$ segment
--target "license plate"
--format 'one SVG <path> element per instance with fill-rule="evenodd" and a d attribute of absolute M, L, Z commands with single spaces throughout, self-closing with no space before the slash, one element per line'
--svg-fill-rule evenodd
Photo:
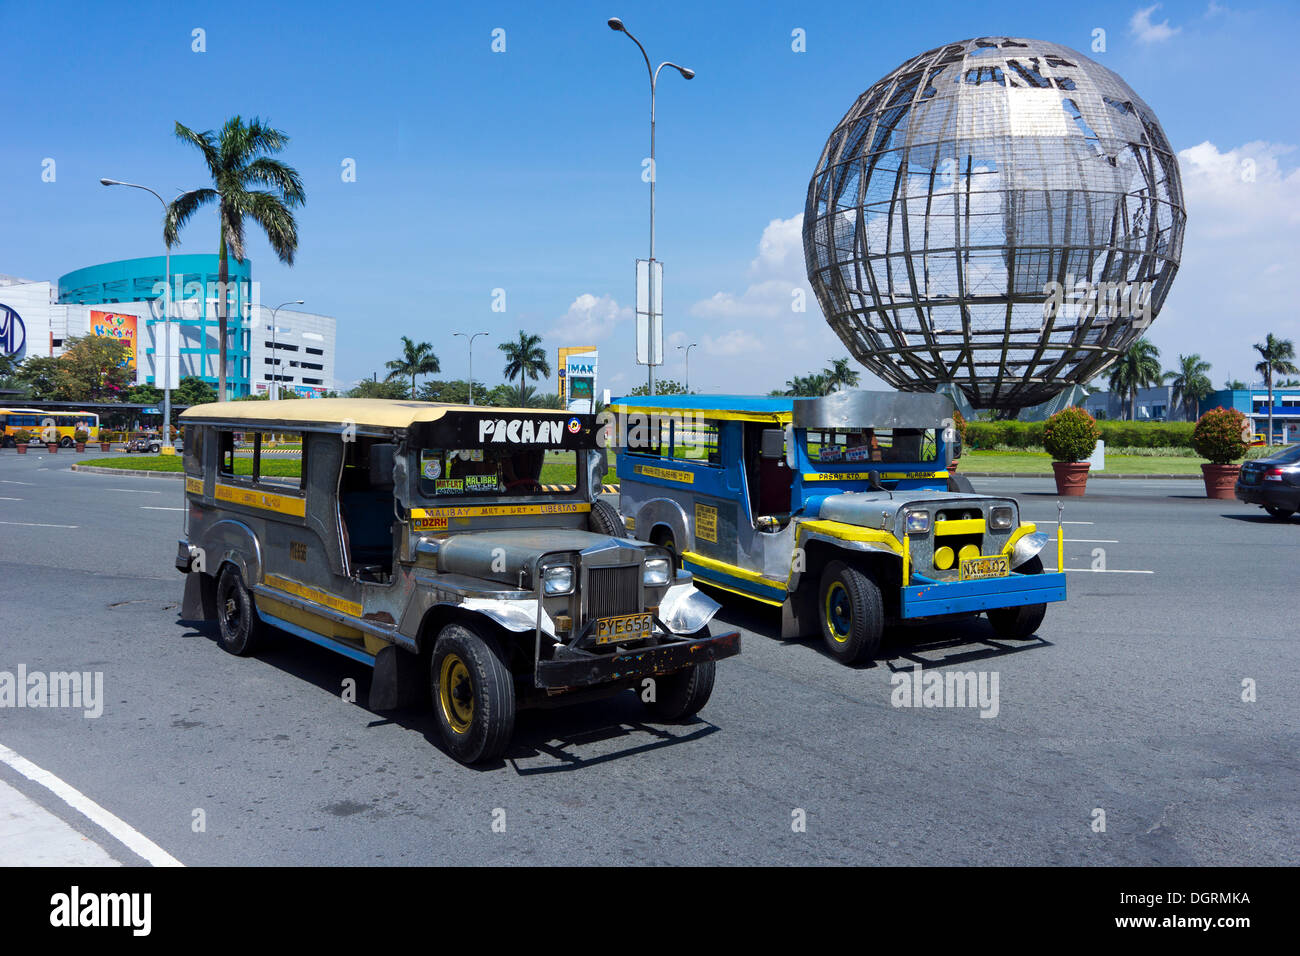
<path fill-rule="evenodd" d="M 959 579 L 963 581 L 1007 576 L 1010 572 L 1009 557 L 1005 555 L 984 556 L 962 560 L 960 564 Z"/>
<path fill-rule="evenodd" d="M 602 644 L 628 642 L 650 637 L 652 632 L 652 616 L 649 612 L 598 618 L 596 624 L 596 644 Z"/>

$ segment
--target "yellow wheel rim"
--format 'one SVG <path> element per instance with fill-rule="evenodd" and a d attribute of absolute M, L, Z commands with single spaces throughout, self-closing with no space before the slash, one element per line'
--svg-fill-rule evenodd
<path fill-rule="evenodd" d="M 468 669 L 462 659 L 456 654 L 450 653 L 443 660 L 440 668 L 439 685 L 440 705 L 444 716 L 453 731 L 459 734 L 467 733 L 472 722 L 474 713 L 474 701 L 472 684 Z"/>
<path fill-rule="evenodd" d="M 838 643 L 846 643 L 851 636 L 852 620 L 851 608 L 847 591 L 841 582 L 835 580 L 827 590 L 825 608 L 825 617 L 827 629 L 831 639 Z"/>

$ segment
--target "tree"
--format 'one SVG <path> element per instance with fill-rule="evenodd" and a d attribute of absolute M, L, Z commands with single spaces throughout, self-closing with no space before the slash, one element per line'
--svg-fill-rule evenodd
<path fill-rule="evenodd" d="M 217 401 L 217 392 L 212 386 L 201 378 L 196 376 L 186 376 L 181 378 L 178 384 L 173 390 L 173 400 L 175 404 L 190 406 L 211 403 Z"/>
<path fill-rule="evenodd" d="M 422 401 L 458 404 L 469 404 L 469 389 L 468 382 L 464 380 L 435 380 L 428 380 L 420 387 L 417 398 Z M 479 382 L 474 382 L 474 392 L 475 404 L 487 404 L 489 392 L 486 386 Z"/>
<path fill-rule="evenodd" d="M 184 192 L 167 207 L 163 237 L 169 247 L 177 244 L 180 231 L 198 209 L 210 203 L 216 203 L 219 223 L 219 287 L 217 299 L 219 340 L 218 391 L 223 400 L 228 397 L 227 383 L 229 254 L 241 263 L 245 257 L 244 219 L 249 218 L 262 228 L 278 259 L 291 267 L 298 247 L 297 225 L 292 210 L 306 201 L 301 178 L 295 169 L 264 154 L 278 153 L 288 144 L 288 136 L 254 118 L 246 125 L 238 114 L 227 121 L 218 135 L 210 130 L 198 133 L 177 122 L 174 129 L 178 139 L 199 149 L 213 181 L 213 187 Z"/>
<path fill-rule="evenodd" d="M 1195 420 L 1200 418 L 1199 402 L 1213 392 L 1213 387 L 1207 373 L 1211 367 L 1210 363 L 1202 361 L 1199 354 L 1194 353 L 1186 356 L 1179 354 L 1179 368 L 1172 374 L 1173 400 L 1183 405 L 1185 411 L 1190 411 L 1194 403 L 1196 413 L 1190 416 L 1189 420 Z"/>
<path fill-rule="evenodd" d="M 416 343 L 406 336 L 402 336 L 402 357 L 388 361 L 385 366 L 391 371 L 386 380 L 390 381 L 396 378 L 410 376 L 411 386 L 408 398 L 416 399 L 416 376 L 440 372 L 440 363 L 430 344 L 426 342 Z"/>
<path fill-rule="evenodd" d="M 1239 380 L 1234 379 L 1230 379 L 1224 382 L 1225 389 L 1230 390 L 1244 390 L 1248 387 L 1244 383 Z"/>
<path fill-rule="evenodd" d="M 1268 430 L 1266 444 L 1271 445 L 1274 440 L 1273 402 L 1274 374 L 1293 374 L 1300 372 L 1300 368 L 1294 364 L 1295 354 L 1293 343 L 1289 340 L 1277 339 L 1269 332 L 1264 343 L 1257 343 L 1253 347 L 1261 356 L 1263 360 L 1255 366 L 1255 371 L 1263 376 L 1268 392 Z"/>
<path fill-rule="evenodd" d="M 851 360 L 846 357 L 832 360 L 831 366 L 824 370 L 823 374 L 826 378 L 830 390 L 838 390 L 855 387 L 859 384 L 860 373 L 851 367 Z"/>
<path fill-rule="evenodd" d="M 655 385 L 655 394 L 660 395 L 688 394 L 686 388 L 679 382 L 669 379 L 659 379 Z M 627 393 L 628 396 L 644 396 L 649 394 L 647 385 L 641 385 Z"/>
<path fill-rule="evenodd" d="M 820 397 L 829 393 L 832 389 L 828 372 L 823 372 L 802 376 L 795 376 L 787 381 L 785 395 L 796 397 Z"/>
<path fill-rule="evenodd" d="M 540 376 L 549 377 L 551 370 L 544 351 L 540 345 L 541 337 L 521 330 L 517 341 L 499 343 L 498 347 L 505 355 L 507 360 L 503 372 L 505 378 L 509 381 L 517 376 L 519 380 L 518 397 L 524 397 L 525 378 L 535 380 Z"/>
<path fill-rule="evenodd" d="M 1129 420 L 1136 420 L 1136 402 L 1139 389 L 1162 384 L 1166 374 L 1160 370 L 1159 349 L 1144 336 L 1137 340 L 1119 359 L 1111 371 L 1108 379 L 1109 389 L 1129 398 Z"/>
<path fill-rule="evenodd" d="M 20 376 L 32 390 L 32 397 L 66 401 L 117 401 L 130 385 L 135 373 L 129 367 L 129 346 L 120 340 L 93 335 L 65 339 L 65 354 L 55 359 L 35 357 L 24 363 Z M 31 377 L 23 376 L 26 371 Z"/>
<path fill-rule="evenodd" d="M 163 391 L 150 384 L 146 383 L 129 387 L 122 397 L 123 401 L 133 404 L 156 405 L 162 402 L 164 398 Z"/>
<path fill-rule="evenodd" d="M 363 380 L 346 393 L 348 398 L 405 399 L 409 397 L 404 382 Z"/>
<path fill-rule="evenodd" d="M 26 392 L 28 397 L 35 400 L 74 400 L 63 396 L 61 369 L 58 358 L 47 356 L 31 356 L 19 365 L 14 376 L 15 385 Z"/>

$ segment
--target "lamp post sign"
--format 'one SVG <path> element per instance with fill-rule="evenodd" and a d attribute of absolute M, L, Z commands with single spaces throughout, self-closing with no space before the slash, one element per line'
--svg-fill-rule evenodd
<path fill-rule="evenodd" d="M 636 363 L 642 365 L 655 366 L 663 364 L 662 293 L 663 266 L 662 261 L 637 259 L 636 264 Z"/>

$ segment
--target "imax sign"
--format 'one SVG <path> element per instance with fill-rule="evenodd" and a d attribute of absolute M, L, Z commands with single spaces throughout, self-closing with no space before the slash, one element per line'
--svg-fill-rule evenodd
<path fill-rule="evenodd" d="M 11 356 L 19 356 L 24 349 L 26 333 L 25 326 L 17 312 L 8 306 L 0 303 L 0 355 Z"/>

